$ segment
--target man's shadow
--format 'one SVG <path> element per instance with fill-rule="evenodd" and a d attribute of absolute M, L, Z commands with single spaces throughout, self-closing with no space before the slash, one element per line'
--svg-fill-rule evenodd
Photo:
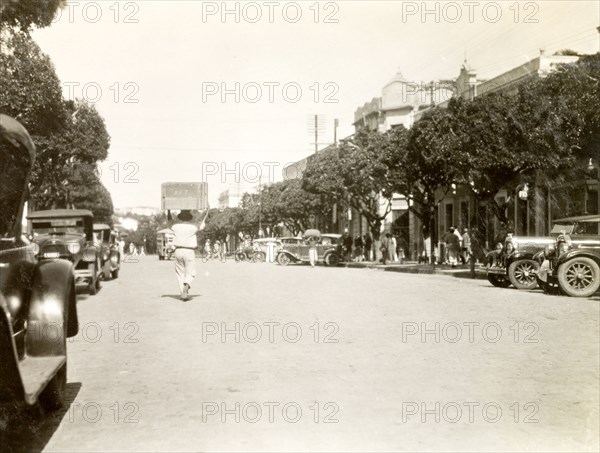
<path fill-rule="evenodd" d="M 67 415 L 82 386 L 80 382 L 66 384 L 64 399 L 64 404 L 62 408 L 50 413 L 44 413 L 39 404 L 31 407 L 19 407 L 9 413 L 5 425 L 0 427 L 0 453 L 32 452 L 37 453 L 42 452 L 66 416 L 68 421 L 71 415 Z"/>
<path fill-rule="evenodd" d="M 174 294 L 176 295 L 161 295 L 161 298 L 169 298 L 174 299 L 181 302 L 183 302 L 185 301 L 181 300 L 181 296 L 178 294 Z M 186 302 L 189 302 L 196 298 L 198 298 L 202 296 L 199 294 L 189 294 L 188 299 Z"/>

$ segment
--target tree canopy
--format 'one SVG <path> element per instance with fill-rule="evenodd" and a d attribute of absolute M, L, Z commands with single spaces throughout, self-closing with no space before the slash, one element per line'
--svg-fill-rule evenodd
<path fill-rule="evenodd" d="M 28 30 L 34 26 L 40 28 L 47 27 L 51 24 L 58 10 L 67 4 L 67 0 L 45 0 L 41 1 L 35 0 L 28 1 L 24 0 L 2 0 L 0 3 L 0 27 L 17 27 L 23 30 Z"/>

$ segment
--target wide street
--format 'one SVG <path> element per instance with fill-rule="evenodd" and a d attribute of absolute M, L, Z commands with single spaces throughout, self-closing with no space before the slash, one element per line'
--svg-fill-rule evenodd
<path fill-rule="evenodd" d="M 84 452 L 129 451 L 529 451 L 597 451 L 599 444 L 599 299 L 579 299 L 492 287 L 487 281 L 461 279 L 448 276 L 402 274 L 378 270 L 277 265 L 264 263 L 198 262 L 198 276 L 189 302 L 180 302 L 172 261 L 158 261 L 155 255 L 123 263 L 119 280 L 104 282 L 98 296 L 79 295 L 80 334 L 68 343 L 69 362 L 67 407 L 39 422 L 30 413 L 13 422 L 8 442 L 13 451 Z"/>

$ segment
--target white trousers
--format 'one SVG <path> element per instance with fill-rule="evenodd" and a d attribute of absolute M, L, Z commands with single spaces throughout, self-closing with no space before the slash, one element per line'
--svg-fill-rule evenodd
<path fill-rule="evenodd" d="M 191 249 L 185 249 L 179 248 L 174 251 L 175 263 L 175 270 L 179 283 L 180 291 L 183 291 L 185 282 L 191 287 L 191 284 L 196 276 L 195 251 Z"/>
<path fill-rule="evenodd" d="M 310 248 L 309 249 L 309 259 L 311 266 L 315 266 L 317 262 L 318 254 L 316 248 L 312 247 Z"/>

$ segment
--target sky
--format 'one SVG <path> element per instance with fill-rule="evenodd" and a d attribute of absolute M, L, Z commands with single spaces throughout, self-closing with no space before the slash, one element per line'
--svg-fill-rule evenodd
<path fill-rule="evenodd" d="M 32 33 L 44 52 L 52 58 L 66 98 L 83 98 L 93 103 L 105 120 L 112 141 L 108 159 L 100 165 L 102 181 L 111 193 L 115 207 L 160 206 L 160 187 L 163 182 L 208 181 L 210 206 L 216 206 L 219 193 L 228 188 L 247 190 L 259 184 L 281 180 L 283 167 L 314 152 L 314 115 L 319 115 L 319 149 L 333 142 L 334 120 L 339 119 L 338 139 L 353 134 L 354 110 L 374 98 L 398 71 L 415 83 L 456 77 L 465 58 L 480 78 L 489 78 L 538 56 L 541 48 L 548 54 L 567 47 L 587 54 L 600 51 L 600 1 L 459 1 L 453 2 L 381 1 L 215 2 L 167 0 L 70 2 L 50 27 Z"/>

